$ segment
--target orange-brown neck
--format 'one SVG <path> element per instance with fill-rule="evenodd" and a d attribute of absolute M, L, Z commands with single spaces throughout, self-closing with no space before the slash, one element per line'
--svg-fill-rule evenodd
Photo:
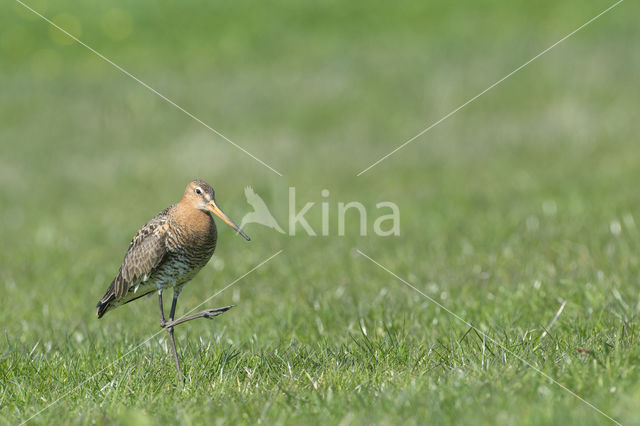
<path fill-rule="evenodd" d="M 174 222 L 183 232 L 187 238 L 192 238 L 200 240 L 204 239 L 215 238 L 216 232 L 215 224 L 210 214 L 194 207 L 183 199 L 180 203 L 177 204 L 173 210 L 172 218 Z"/>

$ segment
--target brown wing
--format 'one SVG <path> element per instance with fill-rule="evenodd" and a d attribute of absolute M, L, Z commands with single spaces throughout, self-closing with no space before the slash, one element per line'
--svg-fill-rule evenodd
<path fill-rule="evenodd" d="M 105 294 L 97 304 L 99 318 L 108 310 L 110 303 L 123 297 L 133 288 L 150 277 L 159 267 L 165 259 L 168 252 L 167 243 L 168 218 L 166 209 L 155 217 L 139 230 L 132 240 L 130 244 L 118 273 Z"/>

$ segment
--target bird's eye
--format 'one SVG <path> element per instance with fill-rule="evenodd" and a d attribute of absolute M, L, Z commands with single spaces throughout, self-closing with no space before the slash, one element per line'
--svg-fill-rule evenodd
<path fill-rule="evenodd" d="M 196 187 L 198 188 L 195 188 L 195 192 L 198 194 L 202 194 L 202 191 L 200 187 Z"/>

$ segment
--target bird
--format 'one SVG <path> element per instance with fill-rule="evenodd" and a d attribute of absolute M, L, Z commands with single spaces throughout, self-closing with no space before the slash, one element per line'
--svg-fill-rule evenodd
<path fill-rule="evenodd" d="M 272 215 L 261 197 L 254 191 L 252 187 L 245 187 L 245 196 L 248 204 L 253 207 L 254 211 L 246 214 L 241 220 L 240 229 L 244 229 L 244 225 L 251 223 L 257 223 L 274 229 L 283 234 L 285 233 Z"/>
<path fill-rule="evenodd" d="M 211 213 L 219 218 L 248 241 L 251 240 L 218 206 L 215 200 L 215 190 L 203 180 L 193 180 L 187 185 L 181 200 L 176 204 L 169 206 L 154 217 L 136 233 L 130 243 L 118 272 L 105 293 L 96 305 L 98 320 L 109 311 L 154 292 L 158 293 L 161 322 L 160 326 L 166 330 L 170 339 L 179 381 L 184 382 L 174 338 L 174 327 L 185 322 L 198 318 L 213 318 L 229 310 L 234 305 L 210 309 L 174 320 L 177 300 L 183 288 L 211 258 L 215 250 L 217 242 L 217 228 Z M 169 288 L 173 288 L 173 297 L 168 322 L 165 318 L 162 297 L 163 291 Z"/>

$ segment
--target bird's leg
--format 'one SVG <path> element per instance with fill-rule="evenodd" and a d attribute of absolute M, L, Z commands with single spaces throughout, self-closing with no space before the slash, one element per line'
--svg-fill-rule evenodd
<path fill-rule="evenodd" d="M 170 316 L 170 322 L 167 322 L 165 319 L 163 303 L 162 296 L 162 289 L 158 289 L 159 302 L 159 306 L 161 318 L 160 326 L 166 329 L 170 337 L 173 352 L 176 366 L 177 368 L 179 380 L 184 383 L 179 363 L 173 332 L 173 326 L 167 326 L 173 319 L 175 313 L 175 309 L 179 292 L 174 294 Z"/>
<path fill-rule="evenodd" d="M 194 319 L 200 318 L 204 318 L 211 319 L 216 316 L 220 315 L 236 305 L 230 305 L 224 307 L 207 309 L 198 313 L 193 314 L 185 316 L 177 320 L 171 320 L 165 324 L 168 327 L 174 327 L 178 325 Z"/>
<path fill-rule="evenodd" d="M 172 304 L 169 316 L 170 316 L 169 321 L 169 323 L 173 322 L 174 317 L 177 303 L 177 300 L 181 292 L 182 288 L 183 287 L 174 287 L 174 290 Z"/>
<path fill-rule="evenodd" d="M 174 326 L 173 322 L 178 297 L 181 291 L 181 287 L 175 287 L 173 297 L 172 304 L 169 316 L 169 322 L 164 325 L 170 337 L 173 352 L 175 363 L 177 369 L 179 381 L 184 383 L 184 381 L 181 370 L 177 351 L 174 336 Z"/>
<path fill-rule="evenodd" d="M 162 289 L 160 289 L 158 290 L 159 302 L 159 306 L 161 317 L 161 319 L 160 326 L 164 328 L 166 323 L 163 306 L 162 293 Z"/>

